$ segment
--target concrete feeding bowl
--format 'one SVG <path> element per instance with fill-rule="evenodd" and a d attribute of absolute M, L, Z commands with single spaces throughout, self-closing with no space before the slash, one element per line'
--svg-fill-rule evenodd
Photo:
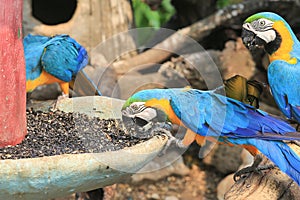
<path fill-rule="evenodd" d="M 146 141 L 138 144 L 121 150 L 101 153 L 67 154 L 27 159 L 9 160 L 0 160 L 0 199 L 20 199 L 24 200 L 29 199 L 47 199 L 65 196 L 75 192 L 92 190 L 116 183 L 136 172 L 153 159 L 161 151 L 168 138 L 161 136 L 156 136 Z M 66 112 L 78 112 L 85 113 L 91 116 L 96 116 L 103 119 L 114 118 L 116 119 L 121 118 L 120 108 L 124 102 L 120 100 L 106 97 L 79 97 L 71 99 L 65 99 L 58 104 L 58 108 Z M 44 103 L 42 109 L 48 110 L 49 103 Z"/>

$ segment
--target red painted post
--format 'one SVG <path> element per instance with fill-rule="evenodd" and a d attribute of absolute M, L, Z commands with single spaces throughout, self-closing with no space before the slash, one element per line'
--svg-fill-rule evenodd
<path fill-rule="evenodd" d="M 25 64 L 22 40 L 22 10 L 23 0 L 1 0 L 0 3 L 0 146 L 15 145 L 22 141 L 27 132 L 26 125 L 26 79 Z"/>

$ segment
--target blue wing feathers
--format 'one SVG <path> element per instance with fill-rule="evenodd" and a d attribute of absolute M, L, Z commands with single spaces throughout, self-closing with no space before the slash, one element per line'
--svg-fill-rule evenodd
<path fill-rule="evenodd" d="M 295 129 L 283 121 L 271 116 L 264 112 L 257 110 L 251 106 L 235 100 L 213 93 L 203 92 L 199 90 L 190 90 L 187 92 L 182 91 L 175 93 L 176 99 L 173 92 L 171 95 L 172 97 L 171 105 L 175 112 L 180 118 L 184 124 L 196 132 L 201 129 L 204 123 L 207 123 L 213 129 L 225 135 L 227 134 L 233 137 L 262 137 L 262 133 L 273 133 L 276 135 L 285 135 L 289 132 L 295 132 Z M 198 107 L 191 112 L 191 107 L 185 105 L 191 105 Z M 273 139 L 271 134 L 264 138 L 272 140 Z M 201 135 L 201 132 L 197 133 Z M 278 139 L 278 136 L 275 137 Z"/>
<path fill-rule="evenodd" d="M 78 43 L 72 38 L 67 35 L 59 35 L 52 37 L 48 37 L 36 35 L 28 35 L 23 39 L 25 53 L 26 65 L 27 80 L 32 80 L 38 77 L 42 70 L 43 69 L 50 74 L 61 80 L 67 82 L 71 81 L 72 77 L 78 73 L 81 69 L 87 65 L 88 61 L 88 56 L 86 50 Z"/>
<path fill-rule="evenodd" d="M 33 80 L 37 78 L 41 74 L 42 70 L 42 68 L 40 64 L 40 58 L 44 50 L 44 45 L 49 39 L 48 37 L 40 36 L 34 36 L 29 34 L 23 39 L 24 51 L 26 67 L 26 80 Z"/>
<path fill-rule="evenodd" d="M 88 64 L 88 57 L 87 52 L 82 46 L 81 48 L 80 46 L 78 55 L 77 60 L 78 64 L 79 63 L 78 67 L 78 71 L 79 71 L 83 68 Z"/>
<path fill-rule="evenodd" d="M 292 116 L 295 118 L 298 123 L 300 123 L 300 110 L 299 106 L 297 106 L 291 105 L 292 109 Z"/>

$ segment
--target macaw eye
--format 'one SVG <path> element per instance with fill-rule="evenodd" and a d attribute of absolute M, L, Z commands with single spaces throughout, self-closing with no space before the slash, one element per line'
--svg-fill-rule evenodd
<path fill-rule="evenodd" d="M 259 26 L 262 27 L 265 25 L 265 21 L 264 20 L 260 20 L 259 22 Z"/>
<path fill-rule="evenodd" d="M 132 104 L 131 108 L 134 110 L 137 110 L 138 109 L 138 105 Z"/>

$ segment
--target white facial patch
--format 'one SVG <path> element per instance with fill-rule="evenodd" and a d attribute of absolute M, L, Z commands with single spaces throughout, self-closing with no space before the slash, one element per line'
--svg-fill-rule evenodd
<path fill-rule="evenodd" d="M 263 40 L 267 43 L 268 43 L 275 40 L 276 36 L 276 32 L 275 31 L 270 29 L 270 30 L 262 32 L 258 32 L 257 35 L 257 36 Z"/>
<path fill-rule="evenodd" d="M 149 107 L 145 107 L 145 102 L 134 102 L 128 107 L 124 110 L 122 112 L 123 115 L 131 118 L 138 117 L 147 121 L 151 121 L 153 119 L 157 116 L 157 111 L 154 109 Z"/>
<path fill-rule="evenodd" d="M 145 120 L 149 122 L 153 119 L 156 118 L 157 114 L 157 111 L 155 109 L 151 108 L 146 108 L 146 109 L 139 113 L 135 114 L 135 117 L 138 117 Z"/>
<path fill-rule="evenodd" d="M 266 19 L 261 18 L 250 23 L 247 23 L 243 24 L 243 28 L 252 32 L 258 37 L 265 41 L 267 43 L 268 43 L 275 40 L 276 36 L 276 32 L 275 31 L 272 27 L 274 23 L 273 21 Z"/>

